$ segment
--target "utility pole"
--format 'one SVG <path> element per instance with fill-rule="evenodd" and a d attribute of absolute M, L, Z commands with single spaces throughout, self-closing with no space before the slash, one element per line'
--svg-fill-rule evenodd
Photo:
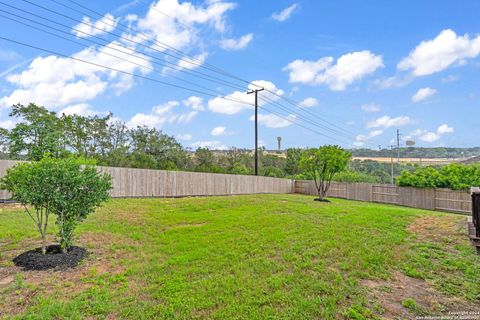
<path fill-rule="evenodd" d="M 400 162 L 400 132 L 398 128 L 397 130 L 397 160 L 399 164 Z"/>
<path fill-rule="evenodd" d="M 391 151 L 391 183 L 393 186 L 394 182 L 394 168 L 393 155 Z M 393 151 L 394 146 L 392 144 L 391 149 Z"/>
<path fill-rule="evenodd" d="M 253 90 L 247 92 L 247 94 L 251 94 L 254 93 L 255 95 L 255 175 L 258 176 L 258 92 L 265 90 L 263 89 L 265 88 L 262 88 Z"/>

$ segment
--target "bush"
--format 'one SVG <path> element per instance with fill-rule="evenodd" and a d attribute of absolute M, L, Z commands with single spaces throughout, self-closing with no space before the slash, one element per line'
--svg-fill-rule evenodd
<path fill-rule="evenodd" d="M 365 173 L 347 170 L 348 171 L 343 171 L 338 173 L 334 175 L 333 180 L 334 181 L 341 182 L 362 183 L 380 183 L 381 179 L 377 176 L 370 175 Z"/>
<path fill-rule="evenodd" d="M 345 151 L 338 146 L 326 145 L 317 149 L 315 148 L 308 149 L 302 152 L 300 159 L 300 168 L 303 170 L 304 174 L 312 177 L 315 183 L 319 199 L 323 200 L 327 193 L 334 175 L 347 169 L 348 163 L 351 157 L 350 153 Z"/>
<path fill-rule="evenodd" d="M 108 192 L 111 188 L 111 177 L 106 174 L 101 174 L 96 171 L 95 167 L 89 166 L 82 167 L 75 159 L 56 159 L 47 157 L 37 162 L 21 163 L 7 170 L 7 174 L 1 181 L 1 188 L 8 191 L 12 194 L 12 199 L 22 204 L 26 212 L 35 223 L 42 238 L 42 253 L 46 253 L 46 235 L 50 213 L 57 216 L 56 223 L 59 229 L 58 235 L 61 248 L 64 253 L 73 243 L 73 233 L 77 225 L 99 206 L 110 197 Z M 33 209 L 34 213 L 29 210 Z"/>
<path fill-rule="evenodd" d="M 465 165 L 461 164 L 449 164 L 438 169 L 433 167 L 420 167 L 411 172 L 405 171 L 397 178 L 397 185 L 402 186 L 407 186 L 423 188 L 449 188 L 455 190 L 460 190 L 467 189 L 473 186 L 480 186 L 480 165 L 478 164 Z"/>

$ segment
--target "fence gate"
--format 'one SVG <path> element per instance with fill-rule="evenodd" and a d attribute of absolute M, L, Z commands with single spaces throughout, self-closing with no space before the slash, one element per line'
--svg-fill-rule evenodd
<path fill-rule="evenodd" d="M 469 232 L 472 243 L 476 248 L 477 249 L 477 253 L 480 254 L 480 192 L 473 192 L 472 195 L 472 223 L 469 223 Z"/>

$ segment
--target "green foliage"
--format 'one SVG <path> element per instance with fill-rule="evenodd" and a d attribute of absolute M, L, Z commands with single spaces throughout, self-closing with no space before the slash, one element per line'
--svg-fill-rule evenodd
<path fill-rule="evenodd" d="M 284 169 L 286 175 L 294 175 L 299 174 L 301 173 L 300 162 L 302 151 L 302 149 L 298 148 L 290 148 L 286 150 L 286 158 L 285 162 Z"/>
<path fill-rule="evenodd" d="M 330 186 L 330 184 L 335 174 L 346 169 L 351 156 L 351 153 L 345 151 L 339 146 L 326 145 L 317 149 L 315 148 L 305 150 L 301 155 L 300 168 L 313 177 L 318 193 L 320 199 L 324 198 Z"/>
<path fill-rule="evenodd" d="M 94 167 L 90 166 L 82 167 L 79 162 L 74 159 L 58 159 L 46 157 L 39 161 L 21 163 L 7 170 L 7 174 L 1 179 L 1 188 L 8 191 L 12 194 L 12 198 L 23 205 L 27 213 L 34 222 L 42 237 L 42 250 L 45 254 L 46 236 L 49 216 L 54 213 L 57 217 L 56 222 L 59 228 L 59 240 L 63 251 L 73 244 L 73 233 L 77 224 L 103 202 L 109 198 L 108 192 L 111 188 L 111 179 L 109 175 L 98 173 Z M 35 210 L 35 215 L 30 211 L 29 206 Z"/>
<path fill-rule="evenodd" d="M 381 179 L 377 176 L 371 175 L 364 173 L 355 171 L 347 170 L 345 171 L 339 172 L 334 175 L 333 180 L 336 181 L 341 182 L 362 183 L 380 183 Z"/>
<path fill-rule="evenodd" d="M 264 168 L 264 172 L 263 175 L 269 177 L 275 177 L 280 178 L 284 176 L 284 174 L 282 170 L 280 168 L 272 166 L 267 166 L 269 167 Z"/>
<path fill-rule="evenodd" d="M 400 186 L 408 186 L 422 188 L 449 188 L 455 190 L 460 190 L 467 189 L 473 186 L 480 186 L 480 164 L 475 164 L 467 165 L 454 163 L 439 168 L 429 167 L 417 167 L 413 172 L 403 171 L 402 173 L 397 179 L 397 184 Z"/>
<path fill-rule="evenodd" d="M 461 148 L 449 147 L 435 147 L 431 148 L 421 147 L 404 147 L 399 149 L 401 157 L 406 158 L 466 158 L 480 155 L 480 147 Z M 354 157 L 397 157 L 397 150 L 388 148 L 388 149 L 375 150 L 369 149 L 362 149 L 357 148 L 349 150 Z"/>
<path fill-rule="evenodd" d="M 32 103 L 27 106 L 19 104 L 12 106 L 12 110 L 10 116 L 23 119 L 6 135 L 9 141 L 9 152 L 15 157 L 25 153 L 28 160 L 40 160 L 46 154 L 51 154 L 58 157 L 67 150 L 63 149 L 62 136 L 62 132 L 61 123 L 54 113 L 47 110 Z"/>
<path fill-rule="evenodd" d="M 232 197 L 208 197 L 173 199 L 113 199 L 79 225 L 75 233 L 83 236 L 86 247 L 98 247 L 98 239 L 108 239 L 107 244 L 82 268 L 81 277 L 69 277 L 69 282 L 52 285 L 52 281 L 31 282 L 34 275 L 24 274 L 25 286 L 16 293 L 14 282 L 0 290 L 0 309 L 6 319 L 78 319 L 93 318 L 149 319 L 162 317 L 168 319 L 363 319 L 388 318 L 379 301 L 366 292 L 365 279 L 394 288 L 398 282 L 398 275 L 408 266 L 427 276 L 428 286 L 419 286 L 419 296 L 424 297 L 424 287 L 431 287 L 427 294 L 440 299 L 427 307 L 437 315 L 439 303 L 457 301 L 449 306 L 454 310 L 459 306 L 477 306 L 480 298 L 480 259 L 466 236 L 456 230 L 464 217 L 412 208 L 337 199 L 332 199 L 331 206 L 314 203 L 311 196 L 278 194 L 274 195 L 243 195 Z M 0 263 L 7 263 L 34 237 L 26 215 L 19 215 L 18 209 L 6 207 L 0 213 L 0 242 L 5 256 Z M 416 237 L 409 232 L 418 219 L 438 225 L 437 218 L 442 218 L 442 235 L 456 241 L 444 242 L 436 236 Z M 11 308 L 11 304 L 32 297 L 24 308 Z M 15 271 L 12 266 L 1 264 L 6 271 Z M 396 301 L 396 307 L 402 308 L 401 301 L 405 296 Z M 111 268 L 116 272 L 105 272 L 105 267 Z M 438 241 L 434 248 L 430 241 Z M 375 296 L 383 294 L 382 288 Z"/>

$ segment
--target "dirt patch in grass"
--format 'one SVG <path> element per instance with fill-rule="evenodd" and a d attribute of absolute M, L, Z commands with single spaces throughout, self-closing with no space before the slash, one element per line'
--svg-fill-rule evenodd
<path fill-rule="evenodd" d="M 93 279 L 106 275 L 116 275 L 126 272 L 119 261 L 134 256 L 133 252 L 124 248 L 112 248 L 113 244 L 120 243 L 135 247 L 140 245 L 137 241 L 118 235 L 110 233 L 83 233 L 75 243 L 88 248 L 88 255 L 77 267 L 60 270 L 25 271 L 11 263 L 6 263 L 18 255 L 20 250 L 12 250 L 7 252 L 2 256 L 5 266 L 0 268 L 0 295 L 6 298 L 0 301 L 0 317 L 22 314 L 37 296 L 56 294 L 61 300 L 67 300 L 79 293 L 86 290 L 94 285 Z M 28 240 L 18 248 L 27 248 L 39 243 Z"/>
<path fill-rule="evenodd" d="M 418 316 L 435 315 L 447 315 L 451 312 L 480 312 L 480 306 L 474 304 L 457 298 L 444 295 L 433 289 L 431 285 L 426 281 L 406 276 L 399 272 L 394 272 L 390 279 L 377 281 L 369 280 L 362 281 L 362 285 L 368 288 L 369 294 L 374 299 L 379 302 L 384 311 L 382 315 L 383 319 L 413 319 Z"/>
<path fill-rule="evenodd" d="M 416 219 L 408 226 L 408 231 L 415 235 L 418 240 L 425 241 L 444 242 L 442 241 L 453 242 L 463 242 L 467 234 L 467 218 L 464 216 L 455 216 L 451 215 L 445 216 L 433 216 L 429 215 L 427 216 L 423 216 Z"/>

